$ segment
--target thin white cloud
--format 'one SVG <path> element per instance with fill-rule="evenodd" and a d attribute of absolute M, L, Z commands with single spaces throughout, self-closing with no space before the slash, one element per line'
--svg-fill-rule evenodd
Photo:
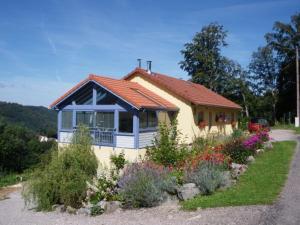
<path fill-rule="evenodd" d="M 57 55 L 57 50 L 56 46 L 54 42 L 51 38 L 47 32 L 46 35 L 46 39 L 48 42 L 51 48 L 53 54 Z"/>

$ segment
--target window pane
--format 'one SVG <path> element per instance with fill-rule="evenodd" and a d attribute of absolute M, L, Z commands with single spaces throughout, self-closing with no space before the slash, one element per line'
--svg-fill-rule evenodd
<path fill-rule="evenodd" d="M 77 126 L 82 125 L 84 125 L 88 127 L 93 127 L 94 125 L 93 126 L 94 118 L 94 113 L 92 112 L 87 112 L 81 111 L 83 112 L 76 112 L 76 124 Z"/>
<path fill-rule="evenodd" d="M 72 129 L 72 111 L 62 111 L 62 124 L 61 128 L 64 129 Z"/>
<path fill-rule="evenodd" d="M 93 100 L 92 101 L 93 97 L 91 96 L 93 96 L 92 92 L 93 92 L 92 88 L 91 88 L 80 94 L 78 98 L 77 96 L 76 103 L 78 105 L 91 105 Z"/>
<path fill-rule="evenodd" d="M 110 130 L 114 129 L 114 113 L 112 112 L 97 112 L 96 117 L 96 127 L 106 130 Z"/>
<path fill-rule="evenodd" d="M 111 94 L 104 90 L 100 88 L 100 89 L 97 90 L 96 103 L 98 105 L 112 105 L 116 104 L 117 100 L 117 98 Z"/>
<path fill-rule="evenodd" d="M 147 126 L 147 112 L 140 112 L 139 115 L 139 124 L 140 128 L 146 128 Z"/>
<path fill-rule="evenodd" d="M 133 113 L 129 112 L 119 112 L 119 132 L 121 132 L 132 133 L 133 131 Z"/>
<path fill-rule="evenodd" d="M 148 111 L 148 127 L 152 127 L 152 128 L 157 126 L 157 116 L 155 111 Z"/>
<path fill-rule="evenodd" d="M 204 121 L 204 112 L 198 112 L 198 125 L 199 123 Z"/>

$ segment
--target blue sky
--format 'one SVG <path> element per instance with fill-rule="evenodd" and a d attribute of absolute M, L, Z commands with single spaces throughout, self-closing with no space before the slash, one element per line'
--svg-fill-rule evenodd
<path fill-rule="evenodd" d="M 186 73 L 180 69 L 178 63 L 182 58 L 180 51 L 185 43 L 190 41 L 195 33 L 210 22 L 218 22 L 223 25 L 228 32 L 227 42 L 229 46 L 223 51 L 225 55 L 247 67 L 252 53 L 260 46 L 264 44 L 264 34 L 270 31 L 275 21 L 289 22 L 291 15 L 299 11 L 300 2 L 296 0 L 242 1 L 229 0 L 219 1 L 174 1 L 143 1 L 117 0 L 113 1 L 83 0 L 13 1 L 0 0 L 0 100 L 30 105 L 40 105 L 47 106 L 54 100 L 75 84 L 91 73 L 119 78 L 136 68 L 136 58 L 153 61 L 153 70 L 159 72 L 187 79 Z"/>

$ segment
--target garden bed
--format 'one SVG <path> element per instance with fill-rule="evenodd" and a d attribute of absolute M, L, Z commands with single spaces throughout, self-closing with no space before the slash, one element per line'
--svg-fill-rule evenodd
<path fill-rule="evenodd" d="M 258 155 L 254 164 L 250 165 L 248 169 L 240 178 L 237 185 L 224 191 L 220 191 L 208 196 L 197 196 L 196 198 L 183 202 L 182 205 L 183 209 L 188 210 L 195 210 L 198 208 L 203 208 L 227 206 L 255 205 L 260 204 L 272 204 L 279 194 L 286 180 L 290 165 L 291 160 L 295 150 L 296 145 L 296 141 L 284 141 L 275 143 L 273 150 L 267 151 L 260 155 Z"/>

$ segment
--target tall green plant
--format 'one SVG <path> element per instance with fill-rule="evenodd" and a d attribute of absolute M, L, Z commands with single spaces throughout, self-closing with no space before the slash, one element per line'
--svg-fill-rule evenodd
<path fill-rule="evenodd" d="M 98 163 L 95 155 L 91 148 L 91 138 L 88 129 L 85 127 L 80 127 L 78 131 L 74 135 L 72 143 L 68 146 L 58 150 L 53 148 L 49 163 L 49 164 L 39 168 L 34 171 L 31 177 L 25 185 L 22 193 L 26 204 L 33 202 L 37 205 L 37 210 L 51 210 L 53 204 L 63 204 L 66 206 L 71 206 L 77 208 L 81 206 L 82 202 L 86 197 L 86 181 L 90 182 L 97 172 Z"/>
<path fill-rule="evenodd" d="M 159 132 L 157 136 L 154 140 L 153 142 L 153 146 L 147 148 L 147 154 L 148 159 L 165 166 L 172 166 L 176 165 L 176 163 L 182 160 L 187 153 L 187 146 L 183 144 L 180 143 L 179 132 L 177 128 L 177 121 L 175 120 L 173 121 L 169 127 L 166 123 L 161 123 L 159 126 Z"/>

